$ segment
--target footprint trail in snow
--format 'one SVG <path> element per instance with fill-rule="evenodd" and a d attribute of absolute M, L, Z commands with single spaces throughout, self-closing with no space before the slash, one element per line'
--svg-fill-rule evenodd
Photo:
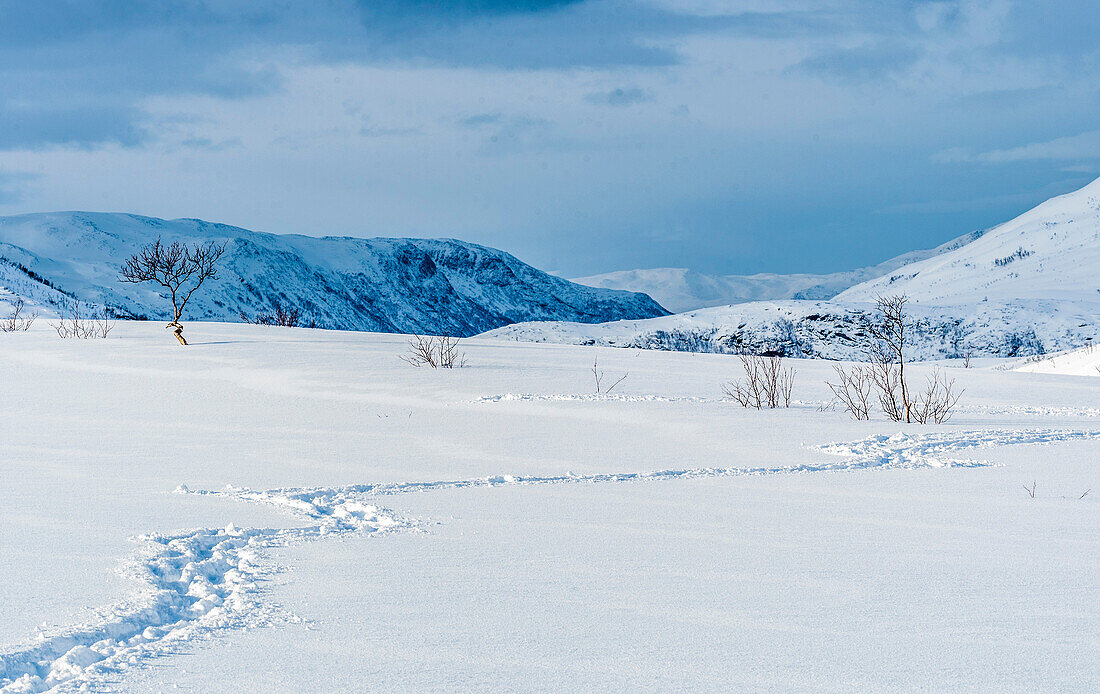
<path fill-rule="evenodd" d="M 276 571 L 264 558 L 265 549 L 348 534 L 374 534 L 422 528 L 418 521 L 401 518 L 371 502 L 379 497 L 446 489 L 524 485 L 631 482 L 872 469 L 905 469 L 935 467 L 984 467 L 991 463 L 951 457 L 960 452 L 997 446 L 1046 444 L 1064 441 L 1100 439 L 1100 431 L 1035 429 L 958 431 L 872 436 L 858 441 L 814 446 L 811 450 L 837 457 L 833 460 L 788 467 L 706 467 L 639 472 L 549 476 L 504 475 L 457 480 L 354 485 L 344 487 L 258 491 L 229 487 L 221 491 L 177 489 L 179 493 L 226 496 L 243 502 L 270 504 L 310 523 L 304 527 L 264 529 L 198 529 L 171 535 L 149 535 L 138 538 L 144 549 L 125 567 L 125 574 L 144 585 L 136 597 L 102 612 L 96 622 L 68 628 L 50 635 L 41 634 L 35 643 L 0 654 L 0 693 L 22 693 L 84 691 L 97 684 L 106 686 L 128 668 L 147 662 L 152 657 L 174 652 L 191 640 L 229 629 L 271 625 L 280 619 L 280 610 L 263 602 L 258 582 Z"/>

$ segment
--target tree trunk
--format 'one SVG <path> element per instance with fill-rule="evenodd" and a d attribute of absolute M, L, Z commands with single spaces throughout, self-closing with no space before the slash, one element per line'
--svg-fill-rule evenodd
<path fill-rule="evenodd" d="M 166 328 L 173 328 L 173 333 L 181 345 L 185 346 L 189 345 L 183 335 L 182 336 L 183 326 L 177 322 L 179 321 L 173 321 L 166 326 Z"/>

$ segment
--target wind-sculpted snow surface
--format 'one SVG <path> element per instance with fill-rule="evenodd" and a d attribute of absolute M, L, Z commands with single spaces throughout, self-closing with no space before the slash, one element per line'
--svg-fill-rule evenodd
<path fill-rule="evenodd" d="M 700 467 L 657 471 L 543 476 L 501 475 L 465 479 L 353 485 L 341 487 L 260 491 L 231 487 L 218 491 L 176 489 L 178 493 L 228 497 L 242 502 L 268 504 L 308 523 L 303 527 L 255 529 L 198 529 L 171 535 L 149 535 L 136 538 L 144 544 L 141 553 L 125 567 L 125 574 L 144 584 L 139 594 L 125 604 L 103 611 L 98 621 L 39 636 L 35 644 L 0 654 L 0 692 L 84 691 L 96 685 L 108 687 L 128 669 L 160 655 L 176 652 L 190 641 L 227 629 L 270 625 L 295 618 L 266 603 L 258 582 L 276 570 L 263 555 L 271 548 L 347 534 L 372 534 L 421 528 L 419 521 L 403 519 L 375 504 L 376 498 L 436 490 L 512 486 L 643 482 L 754 475 L 796 474 L 846 470 L 983 467 L 989 462 L 951 457 L 960 452 L 997 446 L 1030 445 L 1100 438 L 1100 431 L 1032 429 L 944 431 L 872 436 L 855 442 L 820 445 L 811 449 L 835 457 L 831 461 L 783 467 Z"/>

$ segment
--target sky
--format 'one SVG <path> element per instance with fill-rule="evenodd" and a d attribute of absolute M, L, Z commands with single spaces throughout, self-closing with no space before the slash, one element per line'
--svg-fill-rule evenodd
<path fill-rule="evenodd" d="M 686 267 L 707 273 L 826 272 L 862 266 L 1005 221 L 1047 198 L 1079 188 L 1100 176 L 1100 9 L 1095 0 L 682 0 L 186 0 L 0 1 L 0 215 L 59 210 L 122 211 L 167 218 L 195 217 L 263 231 L 315 235 L 452 237 L 502 248 L 541 268 L 569 276 L 646 267 Z"/>

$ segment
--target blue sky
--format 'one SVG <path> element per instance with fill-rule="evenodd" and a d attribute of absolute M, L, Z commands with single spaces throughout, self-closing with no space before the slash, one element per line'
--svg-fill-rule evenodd
<path fill-rule="evenodd" d="M 69 209 L 135 212 L 163 217 L 197 217 L 280 233 L 455 237 L 503 248 L 538 266 L 572 276 L 639 267 L 684 266 L 707 272 L 821 272 L 855 267 L 998 223 L 1053 195 L 1073 190 L 1100 176 L 1100 15 L 1095 0 L 808 1 L 426 0 L 0 1 L 0 214 Z"/>

